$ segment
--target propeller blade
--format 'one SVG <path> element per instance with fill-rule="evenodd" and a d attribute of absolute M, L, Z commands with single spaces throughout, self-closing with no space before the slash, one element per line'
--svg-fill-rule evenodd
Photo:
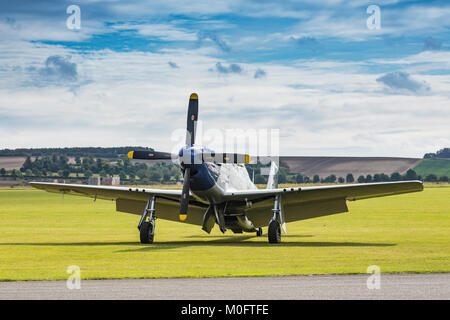
<path fill-rule="evenodd" d="M 198 117 L 198 96 L 196 93 L 192 93 L 190 97 L 188 109 L 187 120 L 187 124 L 186 145 L 193 146 L 195 142 L 195 134 Z"/>
<path fill-rule="evenodd" d="M 165 160 L 172 159 L 172 154 L 170 153 L 165 152 L 147 151 L 131 151 L 126 155 L 131 159 L 154 160 Z"/>
<path fill-rule="evenodd" d="M 179 215 L 180 221 L 185 221 L 187 217 L 188 211 L 189 198 L 190 180 L 190 168 L 185 168 L 184 180 L 183 185 L 182 194 L 180 202 L 180 213 Z"/>
<path fill-rule="evenodd" d="M 248 154 L 226 153 L 203 153 L 202 155 L 203 161 L 209 162 L 220 163 L 227 163 L 244 164 L 248 164 L 250 161 L 250 157 Z"/>

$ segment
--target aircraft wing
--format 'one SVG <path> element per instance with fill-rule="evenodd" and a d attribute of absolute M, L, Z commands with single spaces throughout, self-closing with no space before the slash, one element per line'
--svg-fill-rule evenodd
<path fill-rule="evenodd" d="M 227 192 L 226 197 L 231 201 L 244 201 L 248 203 L 249 208 L 246 213 L 247 217 L 258 226 L 268 225 L 267 224 L 273 214 L 271 210 L 273 208 L 275 195 L 281 195 L 285 222 L 301 220 L 348 211 L 346 200 L 351 201 L 370 198 L 422 191 L 423 187 L 422 181 L 402 181 L 400 182 L 392 182 L 370 183 L 304 187 L 271 189 L 262 189 L 241 191 Z"/>
<path fill-rule="evenodd" d="M 150 196 L 156 196 L 156 216 L 168 220 L 179 221 L 179 213 L 180 199 L 182 190 L 155 189 L 141 188 L 102 186 L 74 184 L 37 182 L 29 182 L 32 187 L 50 192 L 90 197 L 96 199 L 115 200 L 116 204 L 116 210 L 119 211 L 141 215 L 143 213 L 146 203 Z M 197 200 L 192 196 L 190 199 L 190 203 L 192 214 L 187 223 L 202 225 L 202 219 L 207 206 Z"/>

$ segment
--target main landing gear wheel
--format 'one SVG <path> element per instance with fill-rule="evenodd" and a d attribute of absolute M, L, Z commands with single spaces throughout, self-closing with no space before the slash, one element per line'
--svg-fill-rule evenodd
<path fill-rule="evenodd" d="M 260 226 L 256 232 L 256 236 L 260 237 L 261 235 L 262 237 L 263 231 L 261 227 Z"/>
<path fill-rule="evenodd" d="M 153 243 L 154 235 L 154 224 L 151 222 L 143 222 L 140 229 L 140 242 L 144 244 L 146 244 Z"/>
<path fill-rule="evenodd" d="M 268 239 L 269 243 L 280 243 L 281 241 L 281 231 L 280 224 L 275 220 L 271 220 L 269 224 L 268 231 Z"/>

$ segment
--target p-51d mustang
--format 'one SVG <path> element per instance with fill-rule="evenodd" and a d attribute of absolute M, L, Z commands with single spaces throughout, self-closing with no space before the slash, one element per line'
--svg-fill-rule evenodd
<path fill-rule="evenodd" d="M 286 222 L 308 219 L 348 211 L 346 200 L 350 201 L 420 191 L 424 189 L 421 181 L 392 182 L 285 188 L 277 188 L 277 175 L 278 167 L 272 161 L 267 189 L 258 189 L 251 181 L 244 164 L 249 162 L 249 156 L 245 154 L 223 154 L 195 145 L 196 124 L 198 119 L 198 96 L 194 92 L 190 97 L 188 111 L 186 145 L 180 150 L 178 155 L 164 152 L 130 151 L 128 157 L 134 159 L 158 160 L 165 159 L 178 159 L 184 178 L 182 190 L 173 190 L 138 188 L 95 186 L 84 185 L 35 182 L 30 183 L 33 187 L 56 193 L 72 194 L 116 201 L 116 211 L 142 215 L 138 225 L 141 243 L 153 243 L 156 218 L 183 222 L 201 226 L 209 234 L 216 223 L 223 233 L 230 228 L 234 233 L 255 232 L 257 236 L 262 236 L 262 227 L 268 225 L 268 243 L 279 243 L 281 239 L 281 226 L 286 234 Z"/>

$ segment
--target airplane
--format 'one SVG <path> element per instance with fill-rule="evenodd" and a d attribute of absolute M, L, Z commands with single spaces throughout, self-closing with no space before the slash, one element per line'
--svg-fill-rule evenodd
<path fill-rule="evenodd" d="M 422 191 L 424 186 L 421 181 L 409 181 L 313 186 L 303 187 L 278 188 L 277 181 L 278 166 L 272 161 L 266 190 L 257 188 L 251 180 L 245 167 L 250 161 L 250 156 L 246 154 L 228 153 L 219 153 L 195 144 L 195 136 L 198 117 L 198 94 L 192 93 L 189 100 L 187 120 L 186 145 L 176 154 L 152 151 L 130 151 L 127 156 L 132 159 L 155 160 L 178 160 L 184 179 L 182 190 L 174 190 L 128 187 L 115 187 L 74 184 L 38 182 L 29 182 L 32 187 L 52 192 L 85 196 L 97 199 L 116 200 L 116 211 L 140 215 L 138 226 L 141 243 L 148 244 L 154 242 L 156 218 L 201 226 L 205 232 L 210 233 L 216 223 L 223 234 L 229 229 L 234 233 L 255 232 L 257 236 L 262 236 L 262 227 L 268 226 L 267 234 L 269 243 L 281 243 L 281 227 L 287 235 L 286 223 L 340 213 L 348 212 L 347 202 L 356 200 Z"/>

